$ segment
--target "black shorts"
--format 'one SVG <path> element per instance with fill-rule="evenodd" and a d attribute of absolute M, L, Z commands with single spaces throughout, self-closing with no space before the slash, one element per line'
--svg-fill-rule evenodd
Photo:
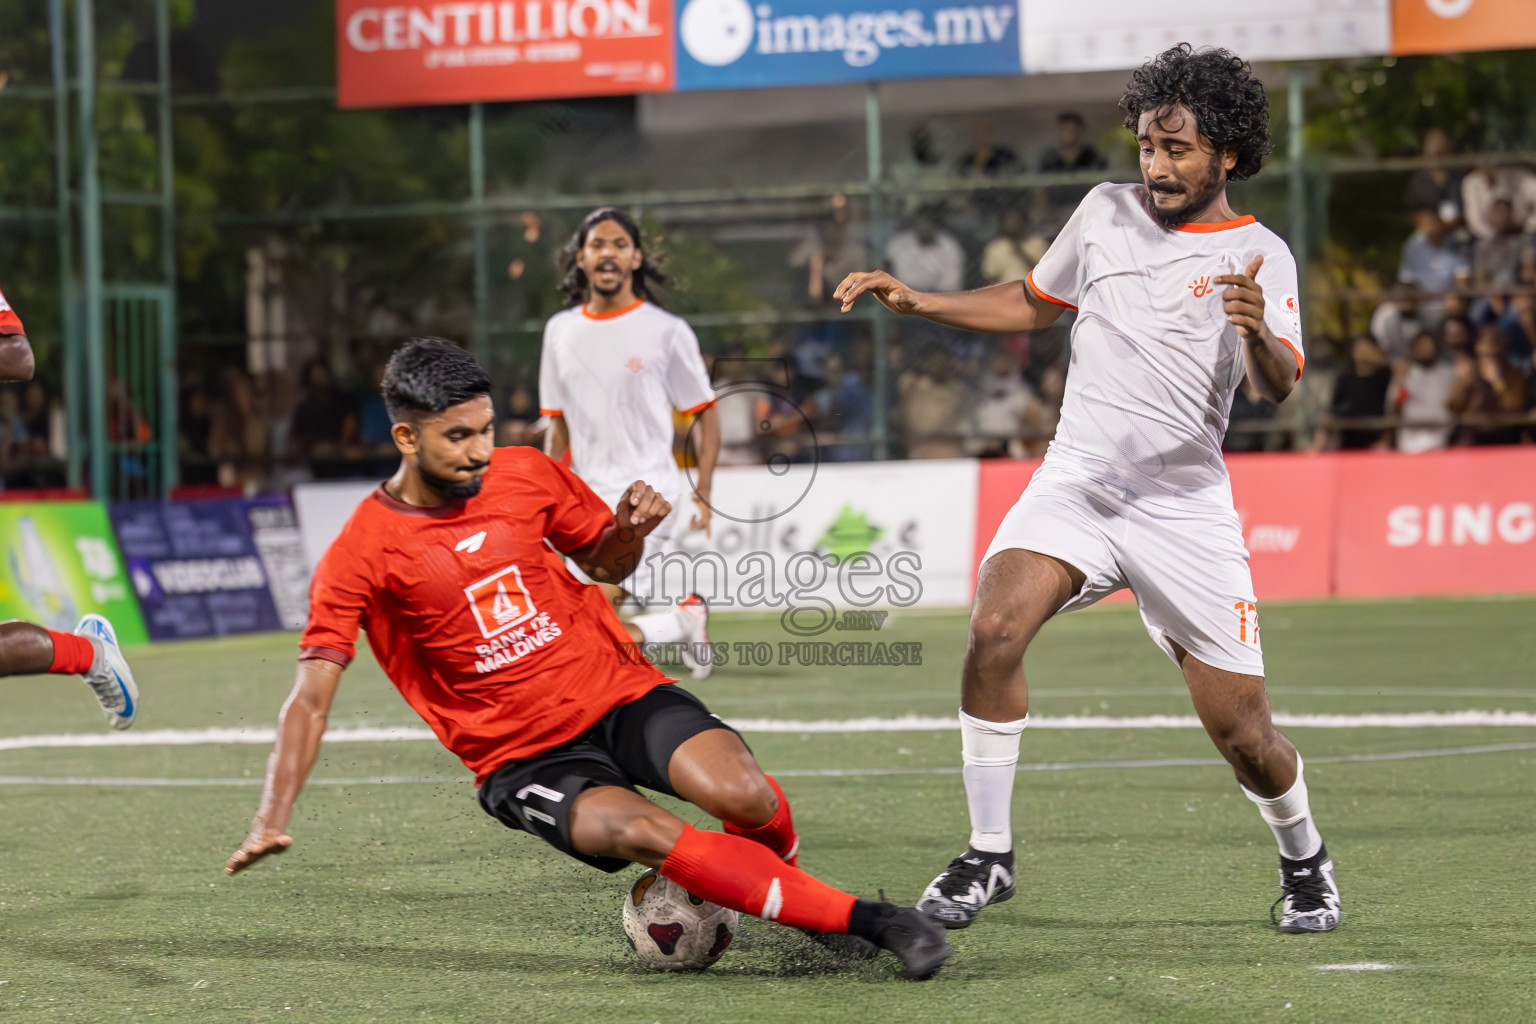
<path fill-rule="evenodd" d="M 483 809 L 509 827 L 527 832 L 574 858 L 610 873 L 623 869 L 629 862 L 615 858 L 591 856 L 576 851 L 570 843 L 569 810 L 578 795 L 591 786 L 616 786 L 636 791 L 637 786 L 676 797 L 666 771 L 673 754 L 682 743 L 707 730 L 731 728 L 705 708 L 699 699 L 675 684 L 661 684 L 633 702 L 613 708 L 585 736 L 533 758 L 508 762 L 491 773 L 478 790 Z"/>

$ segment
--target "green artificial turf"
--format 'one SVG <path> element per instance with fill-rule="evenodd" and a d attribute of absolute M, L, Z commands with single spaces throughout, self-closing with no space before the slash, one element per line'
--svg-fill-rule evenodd
<path fill-rule="evenodd" d="M 957 953 L 933 982 L 899 982 L 889 959 L 848 967 L 789 931 L 744 918 L 746 933 L 715 969 L 696 975 L 654 975 L 637 968 L 620 932 L 618 903 L 631 872 L 603 876 L 502 827 L 480 811 L 461 765 L 431 742 L 329 744 L 296 812 L 290 853 L 231 880 L 219 868 L 246 832 L 267 748 L 242 744 L 0 750 L 0 1021 L 632 1022 L 821 1021 L 1536 1021 L 1536 894 L 1531 869 L 1536 810 L 1536 728 L 1290 729 L 1306 758 L 1314 810 L 1335 860 L 1345 903 L 1344 925 L 1330 936 L 1278 936 L 1267 918 L 1276 883 L 1274 842 L 1198 729 L 1028 730 L 1013 804 L 1020 877 L 1017 897 L 952 937 Z M 1536 601 L 1275 604 L 1265 608 L 1264 637 L 1274 707 L 1299 714 L 1497 709 L 1536 712 Z M 967 828 L 955 731 L 747 734 L 762 764 L 782 775 L 803 839 L 802 866 L 839 887 L 909 902 L 964 844 Z M 726 667 L 693 689 L 726 718 L 821 719 L 954 714 L 964 616 L 902 614 L 861 639 L 922 643 L 923 665 L 861 668 Z M 1049 624 L 1029 657 L 1034 716 L 1190 714 L 1179 677 L 1127 607 L 1098 609 Z M 135 730 L 270 727 L 291 680 L 294 637 L 285 635 L 143 648 L 132 653 L 145 709 Z M 0 736 L 103 732 L 91 697 L 73 679 L 8 679 Z M 412 714 L 365 655 L 344 678 L 332 725 L 413 725 Z M 720 641 L 789 639 L 774 619 L 718 616 L 712 632 Z M 37 779 L 139 779 L 135 785 L 42 785 Z M 1320 965 L 1389 964 L 1390 970 L 1322 971 Z M 1399 760 L 1339 760 L 1393 752 Z M 430 781 L 377 784 L 379 776 Z M 1465 752 L 1498 744 L 1528 749 Z"/>

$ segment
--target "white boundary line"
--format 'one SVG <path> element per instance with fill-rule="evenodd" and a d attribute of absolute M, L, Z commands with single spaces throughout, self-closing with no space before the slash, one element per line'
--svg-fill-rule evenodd
<path fill-rule="evenodd" d="M 0 786 L 61 786 L 171 788 L 248 787 L 261 785 L 262 779 L 246 777 L 220 778 L 13 776 L 0 776 Z M 1307 757 L 1310 764 L 1367 763 L 1536 750 L 1536 742 L 1528 742 L 1347 755 Z M 1225 766 L 1226 762 L 1218 758 L 1170 758 L 1166 759 L 1020 763 L 1017 767 L 1018 772 L 1043 772 L 1097 769 L 1124 769 Z M 956 775 L 961 773 L 961 766 L 939 766 L 923 768 L 813 769 L 785 769 L 772 772 L 776 778 L 826 778 Z M 354 786 L 420 784 L 464 784 L 474 781 L 467 776 L 316 778 L 309 780 L 307 786 Z"/>
<path fill-rule="evenodd" d="M 269 745 L 276 739 L 275 727 L 251 728 L 166 729 L 141 732 L 31 735 L 0 738 L 0 752 L 23 749 L 211 745 Z M 1536 712 L 1464 710 L 1451 712 L 1371 713 L 1346 715 L 1274 713 L 1274 723 L 1280 727 L 1342 729 L 1371 728 L 1536 727 Z M 909 715 L 896 717 L 831 720 L 733 719 L 729 724 L 747 733 L 867 733 L 957 731 L 957 718 Z M 1194 715 L 1153 715 L 1145 716 L 1070 716 L 1033 718 L 1029 729 L 1033 730 L 1200 729 L 1200 721 Z M 327 743 L 425 741 L 437 739 L 429 729 L 418 726 L 344 727 L 329 729 L 324 738 Z"/>

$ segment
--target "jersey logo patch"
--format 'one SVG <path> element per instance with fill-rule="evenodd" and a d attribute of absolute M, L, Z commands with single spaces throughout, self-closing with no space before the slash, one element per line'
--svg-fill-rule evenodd
<path fill-rule="evenodd" d="M 465 588 L 464 592 L 469 599 L 471 610 L 484 637 L 490 639 L 533 617 L 537 610 L 522 580 L 519 567 L 512 565 Z"/>
<path fill-rule="evenodd" d="M 1210 275 L 1195 278 L 1188 286 L 1196 299 L 1202 298 L 1212 293 L 1215 289 L 1210 282 Z"/>
<path fill-rule="evenodd" d="M 473 553 L 477 552 L 483 544 L 487 535 L 487 531 L 480 531 L 480 532 L 459 541 L 455 546 L 455 551 Z"/>
<path fill-rule="evenodd" d="M 644 368 L 641 358 L 637 356 L 632 356 L 625 363 L 626 367 L 633 373 L 639 374 Z"/>

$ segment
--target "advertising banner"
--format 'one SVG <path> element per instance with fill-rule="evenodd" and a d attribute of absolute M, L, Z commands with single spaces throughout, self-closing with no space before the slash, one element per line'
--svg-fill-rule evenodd
<path fill-rule="evenodd" d="M 1392 37 L 1391 52 L 1395 54 L 1419 54 L 1536 47 L 1536 4 L 1528 0 L 1393 0 Z"/>
<path fill-rule="evenodd" d="M 297 514 L 305 560 L 312 570 L 341 531 L 359 502 L 366 498 L 378 488 L 380 480 L 300 483 L 293 488 L 293 501 Z"/>
<path fill-rule="evenodd" d="M 970 601 L 970 563 L 976 520 L 977 464 L 973 459 L 935 461 L 721 468 L 715 475 L 711 501 L 716 509 L 710 538 L 681 524 L 675 537 L 682 556 L 661 569 L 658 588 L 667 594 L 700 593 L 711 600 L 711 609 L 781 613 L 793 606 L 804 629 L 813 628 L 822 610 L 858 608 L 958 607 Z M 684 514 L 691 512 L 691 502 L 684 498 Z"/>
<path fill-rule="evenodd" d="M 158 640 L 301 628 L 307 615 L 307 568 L 292 506 L 284 497 L 260 500 L 228 499 L 168 503 L 148 501 L 112 504 L 110 514 L 151 636 Z"/>
<path fill-rule="evenodd" d="M 1390 33 L 1391 0 L 1228 0 L 1180 0 L 1174 3 L 1147 3 L 1142 0 L 1072 0 L 1068 3 L 1021 0 L 1022 65 L 1026 73 L 1081 71 L 1135 68 L 1153 55 L 1181 42 L 1230 48 L 1248 60 L 1295 60 L 1387 53 Z M 1464 0 L 1430 0 L 1439 3 L 1460 3 Z M 1516 6 L 1529 0 L 1505 0 Z M 1400 4 L 1424 0 L 1397 0 Z"/>
<path fill-rule="evenodd" d="M 1020 70 L 1018 1 L 959 3 L 954 0 L 905 0 L 899 5 L 870 0 L 678 0 L 676 88 L 688 90 L 815 84 L 925 77 L 1017 74 Z"/>
<path fill-rule="evenodd" d="M 672 0 L 496 0 L 489 2 L 426 0 L 393 5 L 386 0 L 337 0 L 338 100 L 342 108 L 418 105 L 626 94 L 672 88 Z"/>
<path fill-rule="evenodd" d="M 1330 594 L 1335 503 L 1336 460 L 1329 456 L 1258 454 L 1228 456 L 1227 463 L 1232 481 L 1235 507 L 1241 520 L 1256 592 L 1260 599 L 1324 598 Z M 978 490 L 978 520 L 972 561 L 977 570 L 1002 519 L 1022 493 L 1039 462 L 1035 460 L 985 460 L 980 463 Z M 1123 591 L 1113 599 L 1130 599 Z"/>
<path fill-rule="evenodd" d="M 1469 449 L 1407 457 L 1386 453 L 1340 458 L 1336 593 L 1345 596 L 1526 593 L 1536 592 L 1536 451 L 1523 448 Z"/>
<path fill-rule="evenodd" d="M 0 504 L 0 543 L 5 549 L 5 561 L 0 567 L 0 618 L 21 618 L 56 630 L 71 631 L 82 614 L 94 611 L 110 619 L 122 645 L 146 643 L 145 629 L 103 505 L 92 502 Z"/>

